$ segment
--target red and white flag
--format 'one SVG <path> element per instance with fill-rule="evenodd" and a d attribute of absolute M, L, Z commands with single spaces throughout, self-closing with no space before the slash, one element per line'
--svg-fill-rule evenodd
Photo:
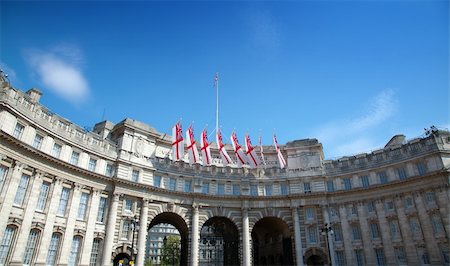
<path fill-rule="evenodd" d="M 183 137 L 182 132 L 181 122 L 180 121 L 175 124 L 175 125 L 172 130 L 172 160 L 177 161 L 182 160 L 184 155 Z"/>
<path fill-rule="evenodd" d="M 239 167 L 247 163 L 247 159 L 245 154 L 240 145 L 239 144 L 237 137 L 235 132 L 233 132 L 231 136 L 231 139 L 235 154 L 237 158 L 237 163 Z"/>
<path fill-rule="evenodd" d="M 188 154 L 189 164 L 199 163 L 199 155 L 194 136 L 192 125 L 188 128 L 188 129 L 186 133 L 186 147 Z"/>
<path fill-rule="evenodd" d="M 217 129 L 216 136 L 217 145 L 221 156 L 223 165 L 226 166 L 231 163 L 232 163 L 232 161 L 225 148 L 224 147 L 224 146 L 221 133 L 219 129 Z"/>
<path fill-rule="evenodd" d="M 203 163 L 203 165 L 211 165 L 212 159 L 210 150 L 210 146 L 208 142 L 206 128 L 205 128 L 202 133 L 201 136 L 201 151 Z"/>
<path fill-rule="evenodd" d="M 249 164 L 252 168 L 256 168 L 257 166 L 261 164 L 261 162 L 255 151 L 253 146 L 252 146 L 250 138 L 248 134 L 246 134 L 245 141 L 246 149 L 246 153 Z"/>
<path fill-rule="evenodd" d="M 266 165 L 266 164 L 263 152 L 262 140 L 261 136 L 259 136 L 259 140 L 260 152 L 260 156 L 262 160 L 262 164 L 265 165 Z"/>
<path fill-rule="evenodd" d="M 278 144 L 277 141 L 275 133 L 273 136 L 274 145 L 276 149 L 277 155 L 279 162 L 281 170 L 282 169 L 286 166 L 286 162 L 282 154 Z"/>

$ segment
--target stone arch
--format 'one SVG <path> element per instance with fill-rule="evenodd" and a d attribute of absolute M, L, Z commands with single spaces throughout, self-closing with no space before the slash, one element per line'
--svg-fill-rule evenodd
<path fill-rule="evenodd" d="M 311 266 L 320 265 L 324 265 L 329 263 L 328 261 L 328 257 L 324 250 L 320 248 L 314 247 L 307 249 L 304 254 L 304 258 L 306 263 L 306 265 Z"/>
<path fill-rule="evenodd" d="M 264 209 L 259 209 L 255 211 L 250 209 L 249 212 L 249 230 L 252 231 L 255 224 L 261 220 L 267 217 L 272 217 L 277 218 L 283 221 L 291 230 L 292 232 L 293 224 L 292 218 L 290 210 L 285 210 L 278 208 L 273 208 L 269 207 Z"/>

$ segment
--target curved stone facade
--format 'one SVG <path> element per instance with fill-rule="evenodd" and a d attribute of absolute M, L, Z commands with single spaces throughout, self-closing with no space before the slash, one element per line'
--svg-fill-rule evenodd
<path fill-rule="evenodd" d="M 330 259 L 334 265 L 441 265 L 449 263 L 449 195 L 450 134 L 446 131 L 434 131 L 424 137 L 406 142 L 398 135 L 381 150 L 331 161 L 324 160 L 321 143 L 314 139 L 292 141 L 280 147 L 287 160 L 287 169 L 279 170 L 274 147 L 264 147 L 267 166 L 261 169 L 238 168 L 233 166 L 223 167 L 213 143 L 214 165 L 206 167 L 171 161 L 168 156 L 170 149 L 170 137 L 143 123 L 130 119 L 114 124 L 108 121 L 101 122 L 90 132 L 51 112 L 39 103 L 41 93 L 34 88 L 25 93 L 2 82 L 0 95 L 0 265 L 111 265 L 121 258 L 134 259 L 139 266 L 144 266 L 147 234 L 152 225 L 170 222 L 181 234 L 181 265 L 287 265 L 328 264 Z M 140 225 L 140 230 L 130 230 L 133 225 Z M 212 245 L 222 245 L 217 249 L 210 252 Z"/>

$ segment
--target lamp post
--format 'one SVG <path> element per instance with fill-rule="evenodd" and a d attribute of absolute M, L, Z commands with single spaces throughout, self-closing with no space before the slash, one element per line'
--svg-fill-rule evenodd
<path fill-rule="evenodd" d="M 329 265 L 331 266 L 332 264 L 331 253 L 329 243 L 329 238 L 328 240 L 329 234 L 333 235 L 333 231 L 331 227 L 328 223 L 325 223 L 324 227 L 321 228 L 321 231 L 322 235 L 325 235 L 325 239 L 328 252 Z"/>
<path fill-rule="evenodd" d="M 132 235 L 131 253 L 130 260 L 130 265 L 134 265 L 134 247 L 135 235 L 135 231 L 139 232 L 139 222 L 136 217 L 134 217 L 131 219 Z"/>

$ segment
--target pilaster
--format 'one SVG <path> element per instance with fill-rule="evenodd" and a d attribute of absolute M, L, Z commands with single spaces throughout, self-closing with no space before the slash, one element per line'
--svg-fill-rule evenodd
<path fill-rule="evenodd" d="M 98 209 L 101 191 L 97 189 L 93 189 L 90 202 L 91 202 L 88 215 L 86 227 L 86 231 L 84 241 L 83 250 L 81 254 L 80 265 L 89 265 L 94 237 L 94 232 L 96 220 L 96 217 Z"/>
<path fill-rule="evenodd" d="M 143 266 L 145 261 L 145 248 L 146 240 L 148 232 L 147 224 L 148 220 L 148 216 L 149 200 L 147 199 L 143 199 L 142 201 L 142 205 L 140 215 L 140 225 L 139 223 L 140 229 L 138 235 L 138 245 L 137 243 L 138 253 L 136 263 L 137 266 Z"/>
<path fill-rule="evenodd" d="M 328 243 L 329 246 L 325 248 L 329 248 L 330 261 L 330 265 L 336 265 L 336 261 L 334 249 L 334 237 L 332 236 L 330 231 L 327 231 L 326 234 L 327 234 L 326 236 Z M 331 226 L 329 217 L 328 208 L 326 207 L 323 208 L 323 213 L 324 221 L 326 226 Z"/>
<path fill-rule="evenodd" d="M 347 217 L 347 213 L 346 208 L 345 206 L 339 206 L 339 215 L 341 220 L 341 224 L 343 239 L 345 251 L 346 262 L 348 263 L 353 261 L 353 256 L 352 252 L 353 248 L 351 240 L 352 233 L 350 227 Z"/>
<path fill-rule="evenodd" d="M 192 216 L 191 237 L 191 264 L 192 266 L 196 266 L 198 265 L 198 261 L 199 241 L 199 206 L 195 203 L 192 207 Z"/>
<path fill-rule="evenodd" d="M 304 265 L 303 258 L 303 249 L 301 239 L 300 223 L 299 218 L 298 211 L 298 207 L 294 206 L 291 207 L 294 226 L 294 235 L 295 245 L 296 265 L 298 266 L 302 266 Z"/>
<path fill-rule="evenodd" d="M 103 256 L 102 265 L 107 266 L 111 265 L 111 259 L 113 243 L 115 230 L 115 226 L 116 222 L 119 199 L 121 195 L 116 193 L 114 193 L 111 200 L 110 207 L 108 213 L 108 218 L 105 237 L 104 247 L 103 252 Z"/>
<path fill-rule="evenodd" d="M 406 216 L 402 197 L 396 197 L 394 201 L 395 207 L 397 211 L 397 214 L 402 237 L 402 242 L 404 243 L 404 247 L 408 263 L 413 263 L 418 261 L 417 253 L 414 245 L 414 241 L 412 236 L 408 218 Z"/>
<path fill-rule="evenodd" d="M 365 208 L 364 203 L 360 202 L 359 202 L 357 206 L 357 208 L 359 219 L 361 229 L 361 233 L 364 247 L 365 258 L 367 264 L 376 264 L 376 258 L 374 250 L 372 245 L 370 233 L 370 229 L 369 227 Z"/>
<path fill-rule="evenodd" d="M 251 261 L 250 240 L 249 221 L 248 212 L 248 208 L 244 207 L 242 210 L 242 219 L 243 224 L 242 228 L 243 232 L 242 231 L 243 241 L 243 266 L 251 266 Z"/>
<path fill-rule="evenodd" d="M 377 211 L 377 214 L 382 241 L 387 263 L 388 265 L 392 265 L 396 263 L 396 260 L 392 243 L 392 240 L 390 236 L 390 228 L 386 218 L 386 215 L 384 205 L 384 201 L 380 201 L 382 200 L 376 202 L 375 206 Z"/>

